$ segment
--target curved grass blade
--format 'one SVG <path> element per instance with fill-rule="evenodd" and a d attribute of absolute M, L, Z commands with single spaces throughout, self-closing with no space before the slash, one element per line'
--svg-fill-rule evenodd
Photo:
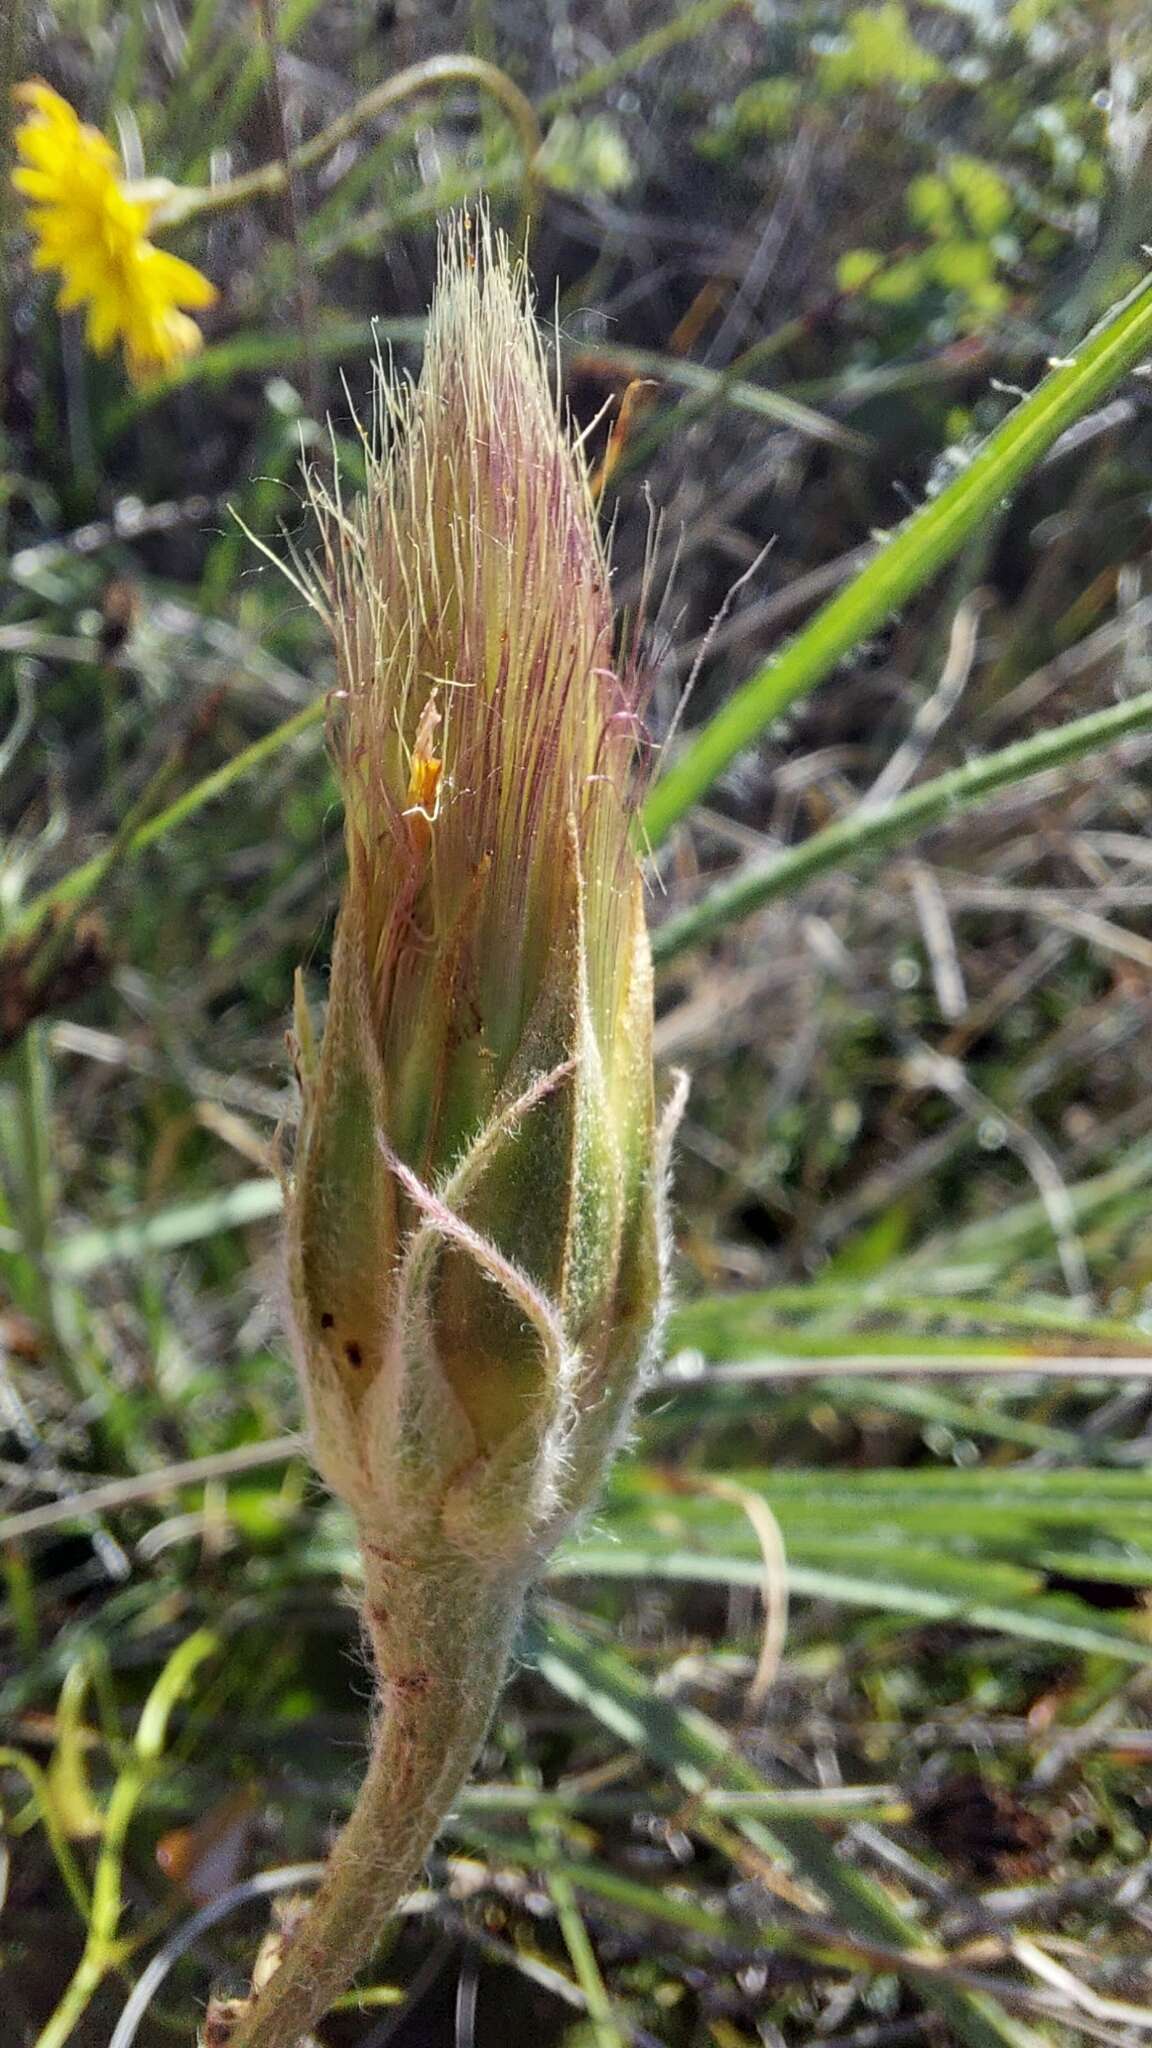
<path fill-rule="evenodd" d="M 283 1200 L 280 1184 L 270 1177 L 247 1180 L 200 1200 L 177 1204 L 106 1228 L 85 1230 L 61 1241 L 51 1248 L 49 1262 L 53 1272 L 75 1279 L 120 1260 L 135 1261 L 151 1253 L 172 1250 L 224 1230 L 241 1227 L 279 1213 Z"/>

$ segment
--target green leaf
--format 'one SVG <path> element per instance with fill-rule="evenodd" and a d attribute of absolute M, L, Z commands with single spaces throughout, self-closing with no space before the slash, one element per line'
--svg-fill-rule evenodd
<path fill-rule="evenodd" d="M 949 235 L 954 231 L 956 220 L 952 190 L 945 179 L 935 174 L 927 174 L 913 180 L 909 186 L 906 198 L 907 212 L 915 224 L 942 236 Z"/>
<path fill-rule="evenodd" d="M 674 1308 L 669 1327 L 669 1347 L 698 1346 L 717 1359 L 744 1356 L 779 1340 L 782 1324 L 796 1317 L 807 1319 L 836 1313 L 841 1328 L 892 1315 L 926 1322 L 978 1328 L 989 1349 L 997 1343 L 989 1334 L 998 1329 L 1052 1333 L 1078 1340 L 1085 1348 L 1106 1350 L 1117 1345 L 1152 1359 L 1152 1334 L 1135 1322 L 1085 1314 L 1062 1301 L 1029 1298 L 1007 1301 L 911 1291 L 890 1267 L 884 1274 L 849 1283 L 841 1276 L 804 1285 L 738 1293 L 708 1294 Z M 1042 1346 L 1036 1364 L 1043 1370 Z M 983 1346 L 973 1342 L 974 1353 Z"/>
<path fill-rule="evenodd" d="M 695 146 L 702 156 L 722 161 L 737 157 L 746 143 L 785 134 L 794 121 L 801 90 L 799 79 L 779 76 L 759 80 L 737 94 L 730 104 L 713 109 L 709 127 L 695 137 Z"/>
<path fill-rule="evenodd" d="M 1152 1642 L 1135 1635 L 1126 1617 L 1102 1615 L 1084 1600 L 1043 1590 L 1054 1530 L 1067 1527 L 1098 1543 L 1124 1530 L 1132 1542 L 1140 1530 L 1152 1545 L 1152 1485 L 1143 1473 L 968 1471 L 943 1468 L 855 1473 L 850 1485 L 835 1471 L 725 1473 L 723 1477 L 770 1505 L 783 1533 L 792 1592 L 915 1620 L 944 1621 L 1084 1654 L 1108 1654 L 1132 1664 L 1152 1665 Z M 612 1542 L 595 1535 L 567 1547 L 553 1567 L 554 1574 L 759 1586 L 765 1573 L 762 1557 L 748 1518 L 709 1491 L 709 1474 L 694 1492 L 690 1475 L 673 1483 L 654 1470 L 640 1466 L 618 1470 L 611 1487 L 606 1520 Z"/>
<path fill-rule="evenodd" d="M 910 30 L 906 10 L 899 0 L 885 0 L 885 5 L 856 9 L 847 19 L 846 32 L 832 49 L 819 54 L 818 77 L 824 91 L 835 94 L 861 87 L 874 88 L 887 86 L 909 94 L 944 75 L 939 61 L 917 43 Z"/>
<path fill-rule="evenodd" d="M 1053 1598 L 1031 1594 L 1016 1604 L 939 1591 L 901 1579 L 899 1557 L 874 1576 L 789 1563 L 788 1582 L 791 1594 L 897 1615 L 919 1625 L 925 1622 L 955 1624 L 1086 1655 L 1106 1654 L 1133 1665 L 1152 1667 L 1152 1643 L 1140 1642 L 1119 1623 L 1102 1616 L 1093 1622 L 1079 1622 Z M 599 1545 L 589 1542 L 554 1561 L 552 1577 L 597 1577 L 733 1585 L 756 1588 L 764 1581 L 762 1560 L 675 1549 L 655 1540 L 642 1546 L 635 1543 Z"/>
<path fill-rule="evenodd" d="M 903 305 L 909 303 L 922 291 L 929 276 L 924 257 L 920 255 L 909 255 L 884 267 L 877 275 L 869 287 L 868 296 L 879 304 Z"/>
<path fill-rule="evenodd" d="M 1146 279 L 1133 294 L 1110 313 L 1069 360 L 1056 365 L 945 489 L 915 512 L 880 549 L 876 556 L 782 651 L 762 666 L 723 706 L 658 780 L 644 810 L 644 831 L 655 846 L 707 791 L 730 763 L 788 705 L 821 680 L 872 631 L 928 582 L 1014 489 L 1059 436 L 1129 372 L 1152 345 L 1152 281 Z"/>
<path fill-rule="evenodd" d="M 962 204 L 973 229 L 983 237 L 991 237 L 1005 227 L 1012 215 L 1012 194 L 1006 183 L 988 163 L 967 155 L 957 155 L 951 159 L 948 168 L 948 183 Z"/>
<path fill-rule="evenodd" d="M 939 244 L 930 255 L 931 270 L 937 281 L 947 289 L 971 294 L 975 293 L 986 294 L 989 284 L 1002 293 L 1004 289 L 996 284 L 994 258 L 986 243 L 969 239 L 953 239 Z"/>
<path fill-rule="evenodd" d="M 872 283 L 884 266 L 884 258 L 878 252 L 864 248 L 847 250 L 839 259 L 836 270 L 837 285 L 842 292 L 849 293 L 860 291 Z"/>
<path fill-rule="evenodd" d="M 264 765 L 285 747 L 320 725 L 328 708 L 322 694 L 197 783 L 160 812 L 131 829 L 116 850 L 116 869 L 154 844 L 210 802 L 218 800 L 245 777 Z M 52 910 L 83 904 L 104 879 L 108 863 L 106 855 L 100 853 L 72 871 L 28 905 L 10 927 L 15 936 L 23 936 L 37 927 Z"/>

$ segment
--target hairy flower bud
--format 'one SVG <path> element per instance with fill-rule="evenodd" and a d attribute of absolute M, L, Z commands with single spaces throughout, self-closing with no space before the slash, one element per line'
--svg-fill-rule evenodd
<path fill-rule="evenodd" d="M 339 663 L 332 736 L 344 798 L 348 873 L 321 1042 L 298 993 L 296 1042 L 303 1115 L 286 1207 L 290 1320 L 319 1470 L 355 1515 L 364 1566 L 364 1616 L 382 1689 L 370 1763 L 353 1813 L 332 1851 L 324 1884 L 276 1970 L 241 2013 L 235 2048 L 291 2048 L 347 1982 L 413 1878 L 482 1741 L 504 1673 L 526 1585 L 558 1535 L 593 1495 L 654 1342 L 664 1281 L 664 1136 L 653 1113 L 651 970 L 633 837 L 642 745 L 632 664 L 615 659 L 607 569 L 579 446 L 562 427 L 522 274 L 484 221 L 449 231 L 418 384 L 392 388 L 384 378 L 362 500 L 312 484 L 325 547 L 315 600 L 329 617 Z"/>
<path fill-rule="evenodd" d="M 448 234 L 419 383 L 394 388 L 381 376 L 381 418 L 368 446 L 368 488 L 357 505 L 314 483 L 324 539 L 322 590 L 340 662 L 332 735 L 344 799 L 348 872 L 322 1044 L 298 1004 L 297 1045 L 304 1114 L 288 1202 L 289 1280 L 295 1343 L 321 1472 L 356 1515 L 368 1555 L 414 1558 L 442 1551 L 526 1573 L 590 1496 L 621 1428 L 657 1321 L 663 1281 L 661 1160 L 652 1094 L 650 964 L 633 830 L 642 745 L 632 664 L 615 660 L 608 572 L 579 446 L 561 425 L 524 279 L 485 224 L 461 223 Z"/>

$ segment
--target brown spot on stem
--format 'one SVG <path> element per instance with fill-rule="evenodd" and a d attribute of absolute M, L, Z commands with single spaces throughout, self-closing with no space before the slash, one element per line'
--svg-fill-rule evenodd
<path fill-rule="evenodd" d="M 361 1537 L 361 1548 L 370 1555 L 386 1564 L 406 1568 L 418 1567 L 422 1562 L 421 1558 L 405 1557 L 366 1537 Z"/>
<path fill-rule="evenodd" d="M 430 1689 L 432 1681 L 430 1672 L 425 1669 L 389 1675 L 387 1683 L 395 1692 L 406 1698 L 413 1698 L 422 1696 Z"/>
<path fill-rule="evenodd" d="M 344 1348 L 346 1360 L 352 1366 L 357 1368 L 361 1366 L 363 1361 L 362 1349 L 359 1343 L 354 1341 L 347 1341 Z"/>

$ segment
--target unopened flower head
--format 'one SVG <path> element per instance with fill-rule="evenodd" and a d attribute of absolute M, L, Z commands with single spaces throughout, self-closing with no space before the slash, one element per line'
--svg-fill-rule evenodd
<path fill-rule="evenodd" d="M 45 83 L 34 79 L 16 87 L 16 98 L 27 110 L 14 135 L 19 162 L 11 182 L 28 204 L 27 220 L 36 240 L 34 267 L 58 272 L 63 280 L 57 302 L 62 311 L 86 308 L 86 339 L 95 353 L 106 354 L 121 341 L 132 380 L 142 385 L 177 366 L 202 345 L 200 329 L 183 308 L 204 309 L 216 301 L 214 285 L 188 262 L 156 247 L 146 235 L 160 200 L 146 188 L 133 188 L 124 182 L 116 154 L 102 133 L 81 121 L 70 104 Z"/>
<path fill-rule="evenodd" d="M 579 448 L 561 424 L 524 278 L 484 222 L 458 224 L 446 241 L 419 383 L 395 388 L 382 378 L 382 418 L 368 448 L 368 489 L 356 505 L 316 489 L 324 536 L 323 591 L 340 664 L 333 737 L 344 797 L 348 870 L 322 1048 L 302 1013 L 297 1027 L 305 1111 L 289 1208 L 290 1273 L 297 1340 L 322 1468 L 364 1521 L 397 1521 L 428 1505 L 466 1546 L 532 1544 L 587 1497 L 626 1409 L 661 1296 L 660 1170 L 653 1124 L 650 966 L 632 827 L 644 752 L 631 665 L 615 660 L 608 573 Z"/>

